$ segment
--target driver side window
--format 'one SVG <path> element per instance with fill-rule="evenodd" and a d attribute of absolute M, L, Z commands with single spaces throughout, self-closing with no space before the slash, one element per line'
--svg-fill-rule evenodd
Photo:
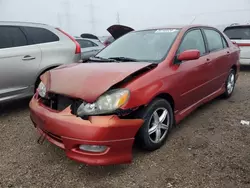
<path fill-rule="evenodd" d="M 202 55 L 206 54 L 205 42 L 204 42 L 202 34 L 200 30 L 198 29 L 190 31 L 184 36 L 184 38 L 180 46 L 179 47 L 177 55 L 178 54 L 182 53 L 182 52 L 187 50 L 196 49 L 200 51 L 200 55 L 202 56 Z"/>

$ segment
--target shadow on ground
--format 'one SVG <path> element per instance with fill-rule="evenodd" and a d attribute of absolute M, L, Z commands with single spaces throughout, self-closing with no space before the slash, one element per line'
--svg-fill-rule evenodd
<path fill-rule="evenodd" d="M 30 102 L 31 98 L 24 98 L 26 99 L 17 100 L 1 104 L 0 105 L 0 115 L 19 112 L 23 110 L 24 110 L 28 109 L 29 105 L 29 100 Z"/>
<path fill-rule="evenodd" d="M 240 71 L 245 72 L 249 72 L 250 70 L 250 66 L 241 66 L 240 69 Z"/>

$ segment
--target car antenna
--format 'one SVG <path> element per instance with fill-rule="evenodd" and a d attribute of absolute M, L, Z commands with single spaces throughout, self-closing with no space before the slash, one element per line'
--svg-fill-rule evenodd
<path fill-rule="evenodd" d="M 194 24 L 192 23 L 196 20 L 196 16 L 193 16 L 195 17 L 191 20 L 190 24 Z"/>

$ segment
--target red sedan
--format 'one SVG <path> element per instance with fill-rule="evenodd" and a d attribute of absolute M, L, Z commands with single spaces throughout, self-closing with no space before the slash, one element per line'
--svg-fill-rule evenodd
<path fill-rule="evenodd" d="M 64 149 L 68 158 L 92 165 L 107 165 L 132 162 L 132 147 L 135 140 L 141 148 L 151 151 L 156 150 L 164 144 L 173 125 L 178 123 L 199 106 L 221 95 L 227 98 L 233 93 L 239 70 L 239 48 L 230 41 L 223 33 L 212 27 L 198 26 L 191 26 L 153 29 L 129 32 L 104 49 L 86 63 L 77 63 L 56 68 L 47 72 L 41 76 L 41 82 L 35 95 L 30 103 L 31 119 L 42 136 L 52 143 Z"/>

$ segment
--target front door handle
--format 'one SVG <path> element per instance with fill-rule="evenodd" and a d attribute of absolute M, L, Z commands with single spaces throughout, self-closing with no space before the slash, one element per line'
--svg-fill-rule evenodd
<path fill-rule="evenodd" d="M 27 55 L 23 57 L 22 60 L 25 61 L 32 60 L 36 59 L 36 58 L 29 55 Z"/>

